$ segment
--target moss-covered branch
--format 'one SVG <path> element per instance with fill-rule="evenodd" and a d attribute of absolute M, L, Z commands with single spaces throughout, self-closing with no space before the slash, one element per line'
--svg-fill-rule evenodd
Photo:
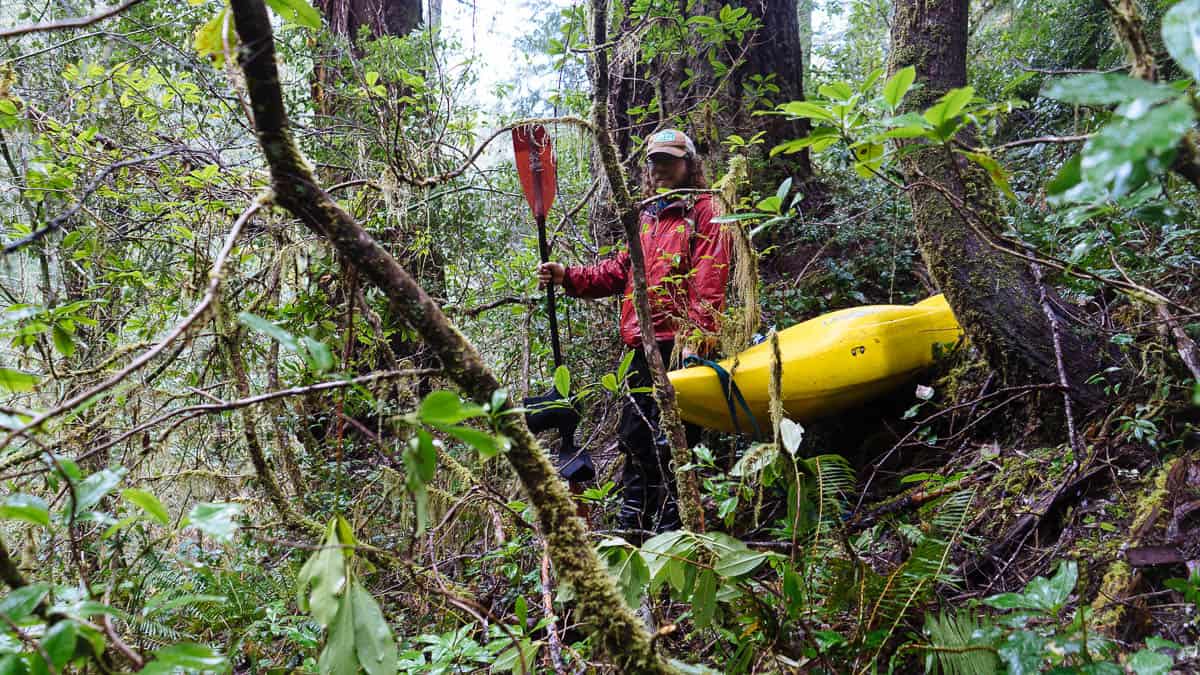
<path fill-rule="evenodd" d="M 239 61 L 246 78 L 258 139 L 268 164 L 278 204 L 291 212 L 309 228 L 326 238 L 340 254 L 388 298 L 391 311 L 406 321 L 439 358 L 446 373 L 471 400 L 487 403 L 500 385 L 472 344 L 460 333 L 418 283 L 376 241 L 319 186 L 310 167 L 301 156 L 291 132 L 282 97 L 271 26 L 263 0 L 234 0 L 231 5 L 240 41 Z M 593 636 L 595 646 L 625 672 L 669 672 L 669 667 L 654 651 L 649 635 L 627 606 L 593 550 L 567 489 L 519 415 L 503 415 L 500 429 L 513 441 L 507 455 L 536 511 L 556 572 L 574 590 L 579 617 Z"/>
<path fill-rule="evenodd" d="M 606 173 L 627 239 L 633 283 L 633 301 L 641 333 L 643 348 L 654 386 L 654 395 L 661 413 L 661 423 L 670 443 L 678 487 L 678 506 L 682 522 L 690 531 L 703 532 L 705 528 L 697 477 L 693 471 L 680 469 L 692 461 L 685 430 L 677 409 L 674 389 L 670 382 L 655 338 L 648 296 L 644 252 L 641 245 L 637 204 L 631 195 L 610 133 L 607 106 L 609 86 L 608 59 L 606 49 L 596 49 L 593 59 L 593 97 L 592 122 L 601 161 Z M 607 39 L 608 8 L 606 0 L 592 0 L 593 45 L 603 45 Z"/>

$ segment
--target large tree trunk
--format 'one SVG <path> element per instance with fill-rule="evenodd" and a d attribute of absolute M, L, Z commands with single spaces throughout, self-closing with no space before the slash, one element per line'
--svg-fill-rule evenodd
<path fill-rule="evenodd" d="M 689 16 L 705 15 L 716 17 L 723 6 L 744 7 L 763 23 L 757 31 L 715 49 L 716 60 L 736 67 L 726 76 L 718 77 L 707 55 L 711 46 L 694 37 L 678 51 L 661 54 L 647 64 L 640 59 L 640 40 L 629 35 L 641 21 L 628 17 L 628 2 L 620 27 L 612 33 L 620 38 L 608 70 L 613 85 L 608 98 L 614 142 L 632 180 L 640 182 L 644 168 L 641 161 L 628 161 L 639 146 L 634 142 L 658 129 L 674 126 L 691 135 L 711 177 L 727 158 L 723 139 L 734 132 L 748 139 L 762 130 L 764 142 L 751 150 L 768 168 L 752 178 L 764 188 L 772 191 L 784 177 L 792 177 L 797 186 L 808 183 L 813 175 L 807 152 L 768 158 L 769 150 L 778 143 L 807 135 L 808 120 L 791 120 L 776 116 L 752 116 L 754 110 L 770 109 L 777 104 L 804 98 L 803 75 L 804 69 L 797 0 L 699 0 L 689 8 Z M 615 214 L 602 208 L 598 214 L 599 222 L 613 223 Z M 647 115 L 629 110 L 648 107 L 657 100 L 658 110 Z M 608 203 L 607 195 L 602 195 L 597 204 Z"/>
<path fill-rule="evenodd" d="M 984 170 L 944 146 L 931 144 L 906 155 L 902 167 L 908 183 L 922 183 L 910 193 L 919 244 L 925 262 L 973 344 L 981 350 L 991 366 L 1014 381 L 1060 382 L 1054 342 L 1054 329 L 1045 312 L 1050 307 L 1060 332 L 1062 365 L 1070 385 L 1072 398 L 1089 407 L 1103 400 L 1099 388 L 1084 382 L 1103 368 L 1104 344 L 1069 319 L 1051 299 L 1043 302 L 1043 291 L 1028 263 L 989 244 L 1000 229 L 998 219 L 1001 209 L 996 192 Z M 892 29 L 891 73 L 914 65 L 917 84 L 906 99 L 907 110 L 925 110 L 949 90 L 966 85 L 968 0 L 897 0 Z M 975 145 L 970 138 L 962 138 L 969 145 Z"/>
<path fill-rule="evenodd" d="M 357 42 L 361 28 L 367 25 L 373 37 L 388 36 L 405 36 L 421 25 L 422 7 L 420 0 L 317 0 L 316 5 L 325 17 L 333 33 Z"/>

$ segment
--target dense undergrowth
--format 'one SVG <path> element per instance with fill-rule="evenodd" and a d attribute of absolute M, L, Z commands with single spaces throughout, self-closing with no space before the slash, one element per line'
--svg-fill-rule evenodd
<path fill-rule="evenodd" d="M 777 111 L 811 120 L 812 184 L 767 184 L 763 149 L 722 129 L 726 148 L 752 157 L 729 222 L 750 232 L 760 257 L 762 334 L 847 306 L 916 302 L 937 291 L 921 253 L 892 138 L 926 137 L 986 168 L 1002 198 L 1004 239 L 1063 264 L 1046 272 L 1063 308 L 1118 354 L 1112 373 L 1087 373 L 1106 388 L 1103 407 L 1066 410 L 1057 382 L 1008 381 L 966 343 L 883 400 L 804 427 L 782 418 L 760 442 L 713 433 L 694 451 L 709 531 L 650 534 L 617 531 L 615 421 L 626 387 L 610 302 L 560 300 L 567 369 L 551 369 L 546 317 L 533 277 L 538 245 L 501 142 L 462 164 L 493 128 L 525 117 L 584 115 L 590 105 L 582 76 L 583 7 L 550 12 L 531 40 L 564 74 L 551 111 L 534 96 L 498 120 L 463 96 L 482 64 L 454 60 L 456 35 L 431 31 L 367 42 L 354 56 L 321 52 L 305 2 L 281 0 L 278 41 L 290 109 L 302 149 L 331 193 L 436 298 L 517 398 L 554 388 L 575 394 L 588 412 L 576 438 L 600 460 L 600 477 L 577 496 L 599 556 L 662 650 L 684 672 L 1189 672 L 1199 667 L 1200 385 L 1181 358 L 1200 335 L 1197 188 L 1170 170 L 1181 135 L 1195 125 L 1196 48 L 1158 37 L 1177 23 L 1200 25 L 1196 2 L 1144 7 L 1163 71 L 1159 85 L 1129 79 L 1102 3 L 993 3 L 973 16 L 969 91 L 952 92 L 933 114 L 894 115 L 912 80 L 884 73 L 887 2 L 821 3 L 847 30 L 815 48 L 807 104 Z M 460 400 L 427 348 L 352 267 L 260 197 L 268 182 L 243 110 L 244 84 L 231 59 L 221 3 L 145 1 L 113 21 L 120 40 L 59 43 L 55 32 L 8 42 L 0 70 L 0 146 L 4 239 L 0 422 L 6 436 L 1 456 L 0 672 L 414 672 L 604 672 L 608 668 L 549 562 L 545 535 L 505 456 L 508 440 L 496 432 L 503 396 L 483 406 Z M 591 263 L 621 244 L 588 216 L 595 203 L 590 136 L 574 121 L 551 123 L 559 164 L 559 205 L 550 225 L 557 258 Z M 978 146 L 955 147 L 957 130 L 971 129 Z M 631 10 L 669 15 L 672 8 L 636 2 Z M 720 15 L 731 32 L 745 17 Z"/>

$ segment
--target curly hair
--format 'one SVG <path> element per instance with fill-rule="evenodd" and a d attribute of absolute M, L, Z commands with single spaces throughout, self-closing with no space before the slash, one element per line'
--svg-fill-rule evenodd
<path fill-rule="evenodd" d="M 698 156 L 693 155 L 686 158 L 688 171 L 683 184 L 678 188 L 701 189 L 709 188 L 704 163 Z M 652 173 L 649 169 L 649 161 L 647 158 L 642 174 L 641 187 L 644 196 L 648 198 L 657 194 L 657 188 L 653 185 Z"/>

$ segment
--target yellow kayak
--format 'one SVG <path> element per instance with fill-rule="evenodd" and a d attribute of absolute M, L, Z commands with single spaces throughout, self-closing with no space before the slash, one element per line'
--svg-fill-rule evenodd
<path fill-rule="evenodd" d="M 943 295 L 936 295 L 915 305 L 874 305 L 840 310 L 806 321 L 778 333 L 782 365 L 782 399 L 788 418 L 803 422 L 840 412 L 893 389 L 932 364 L 937 353 L 959 342 L 963 333 Z M 683 419 L 701 426 L 726 431 L 736 430 L 717 373 L 710 367 L 695 366 L 669 372 Z M 769 423 L 769 382 L 771 361 L 770 344 L 765 341 L 739 354 L 736 367 L 732 358 L 718 364 L 731 374 L 761 428 L 765 430 Z M 752 427 L 743 410 L 735 403 L 741 431 L 749 432 Z"/>

